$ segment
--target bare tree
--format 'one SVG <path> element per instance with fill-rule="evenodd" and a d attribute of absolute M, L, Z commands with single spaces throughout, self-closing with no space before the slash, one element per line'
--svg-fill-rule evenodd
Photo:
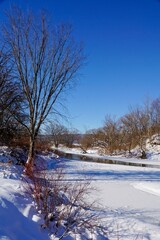
<path fill-rule="evenodd" d="M 23 13 L 19 8 L 15 8 L 8 16 L 8 24 L 5 28 L 5 40 L 11 52 L 12 59 L 11 59 L 14 65 L 14 74 L 21 84 L 24 94 L 26 98 L 29 116 L 29 125 L 25 124 L 30 136 L 30 144 L 28 158 L 26 166 L 32 167 L 33 163 L 34 155 L 35 141 L 41 126 L 51 112 L 55 112 L 55 106 L 63 90 L 67 88 L 72 80 L 76 78 L 77 72 L 84 62 L 84 58 L 82 46 L 75 43 L 72 37 L 71 27 L 63 24 L 58 26 L 53 26 L 47 22 L 47 17 L 43 14 L 37 19 L 32 13 Z"/>
<path fill-rule="evenodd" d="M 130 152 L 131 148 L 136 146 L 139 145 L 139 146 L 142 151 L 142 153 L 145 153 L 145 145 L 148 134 L 148 130 L 150 126 L 150 118 L 148 113 L 145 108 L 142 108 L 138 107 L 134 109 L 131 109 L 130 113 L 126 114 L 125 116 L 121 118 L 121 122 L 123 123 L 123 131 L 126 131 L 127 135 L 126 136 L 126 145 L 128 145 L 128 148 Z"/>
<path fill-rule="evenodd" d="M 64 141 L 64 145 L 70 148 L 72 148 L 74 143 L 77 143 L 79 140 L 79 134 L 77 129 L 73 128 L 69 129 L 68 129 L 67 133 L 65 135 Z"/>
<path fill-rule="evenodd" d="M 104 125 L 103 130 L 105 136 L 105 140 L 107 148 L 108 151 L 112 154 L 115 150 L 119 148 L 119 123 L 114 117 L 106 116 Z"/>
<path fill-rule="evenodd" d="M 46 131 L 46 133 L 49 137 L 52 142 L 53 142 L 55 147 L 58 148 L 59 144 L 63 144 L 65 140 L 66 134 L 68 133 L 68 129 L 63 125 L 59 123 L 53 122 L 49 122 L 51 123 L 47 126 Z"/>
<path fill-rule="evenodd" d="M 133 115 L 135 115 L 131 112 L 125 115 L 121 118 L 122 128 L 123 133 L 124 149 L 129 151 L 130 154 L 131 150 L 131 149 L 137 145 L 137 132 L 135 128 L 135 124 Z"/>
<path fill-rule="evenodd" d="M 87 153 L 87 151 L 88 149 L 93 147 L 94 145 L 94 140 L 92 132 L 92 130 L 88 131 L 86 131 L 86 133 L 82 135 L 81 141 L 80 142 L 80 146 L 83 151 L 83 153 Z"/>
<path fill-rule="evenodd" d="M 160 97 L 152 101 L 151 106 L 151 110 L 150 112 L 152 128 L 152 134 L 158 133 L 159 135 L 160 131 Z"/>

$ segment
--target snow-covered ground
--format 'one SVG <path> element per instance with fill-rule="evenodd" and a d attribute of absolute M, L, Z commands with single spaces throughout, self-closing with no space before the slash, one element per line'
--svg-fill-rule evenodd
<path fill-rule="evenodd" d="M 66 161 L 65 164 L 66 171 L 70 178 L 80 180 L 92 179 L 92 185 L 98 190 L 91 195 L 92 200 L 98 199 L 99 204 L 104 211 L 106 223 L 109 228 L 109 239 L 113 239 L 134 240 L 138 239 L 149 240 L 160 240 L 160 206 L 159 208 L 160 200 L 160 170 L 148 168 L 134 167 L 124 166 L 93 163 L 75 161 Z"/>
<path fill-rule="evenodd" d="M 105 164 L 88 162 L 83 162 L 75 160 L 59 159 L 57 160 L 51 155 L 40 157 L 45 161 L 49 162 L 50 170 L 51 172 L 55 162 L 64 167 L 65 173 L 65 178 L 74 181 L 82 181 L 91 180 L 91 185 L 97 189 L 90 194 L 90 200 L 97 200 L 97 204 L 102 210 L 102 221 L 108 228 L 108 236 L 109 240 L 160 240 L 160 169 L 154 168 L 147 168 Z M 15 161 L 15 158 L 11 157 L 8 148 L 0 150 L 0 179 L 0 239 L 7 240 L 45 240 L 49 239 L 47 230 L 44 230 L 40 228 L 41 219 L 34 208 L 34 204 L 30 198 L 26 193 L 24 185 L 21 180 L 22 167 L 11 164 Z M 151 154 L 149 160 L 151 162 L 153 155 L 156 162 L 160 161 L 158 151 Z"/>
<path fill-rule="evenodd" d="M 0 150 L 0 210 L 0 239 L 3 240 L 45 240 L 49 239 L 48 233 L 40 228 L 40 223 L 41 219 L 36 212 L 34 205 L 31 199 L 26 192 L 25 184 L 22 180 L 22 173 L 23 169 L 22 166 L 15 165 L 11 164 L 16 161 L 15 157 L 10 156 L 11 152 L 9 148 L 5 147 L 1 147 Z"/>

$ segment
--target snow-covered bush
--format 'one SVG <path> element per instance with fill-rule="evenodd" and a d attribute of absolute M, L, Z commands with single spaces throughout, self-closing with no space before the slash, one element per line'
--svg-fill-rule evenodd
<path fill-rule="evenodd" d="M 44 169 L 36 170 L 31 183 L 29 180 L 27 191 L 33 198 L 38 212 L 42 214 L 44 218 L 44 224 L 41 225 L 42 228 L 49 228 L 51 235 L 60 239 L 64 239 L 67 235 L 75 236 L 80 234 L 82 236 L 90 236 L 93 234 L 105 236 L 107 240 L 107 228 L 101 226 L 99 217 L 93 203 L 86 201 L 86 198 L 92 189 L 90 183 L 86 181 L 83 182 L 81 181 L 72 182 L 65 179 L 65 175 L 62 169 L 58 168 L 52 171 L 49 175 Z"/>
<path fill-rule="evenodd" d="M 160 145 L 160 135 L 158 134 L 156 134 L 152 136 L 150 140 L 150 143 L 153 145 Z"/>

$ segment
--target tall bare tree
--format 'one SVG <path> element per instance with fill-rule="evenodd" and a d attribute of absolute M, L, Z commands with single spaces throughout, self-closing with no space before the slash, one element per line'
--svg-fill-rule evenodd
<path fill-rule="evenodd" d="M 63 90 L 67 88 L 71 81 L 77 77 L 77 72 L 84 62 L 83 49 L 81 45 L 76 43 L 72 36 L 71 26 L 62 24 L 57 26 L 54 26 L 48 22 L 45 14 L 42 14 L 37 18 L 31 13 L 22 12 L 19 8 L 14 8 L 10 14 L 8 14 L 8 23 L 5 27 L 5 40 L 11 52 L 12 62 L 14 65 L 14 74 L 21 84 L 27 103 L 29 118 L 29 122 L 26 126 L 30 136 L 30 144 L 27 165 L 32 167 L 34 156 L 35 141 L 41 126 L 51 112 L 54 112 L 55 106 Z"/>

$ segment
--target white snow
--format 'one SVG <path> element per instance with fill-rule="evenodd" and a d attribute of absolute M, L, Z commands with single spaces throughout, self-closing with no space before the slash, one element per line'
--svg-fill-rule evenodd
<path fill-rule="evenodd" d="M 40 239 L 41 240 L 45 240 L 49 239 L 48 234 L 44 231 L 42 231 L 38 223 L 38 219 L 34 217 L 36 213 L 35 212 L 34 205 L 31 200 L 28 196 L 25 191 L 24 184 L 21 179 L 22 167 L 12 165 L 7 163 L 7 160 L 10 160 L 10 157 L 5 156 L 1 155 L 0 159 L 4 163 L 0 163 L 0 239 L 7 240 L 32 240 L 30 239 L 36 240 Z M 8 148 L 1 149 L 1 154 L 5 152 Z"/>
<path fill-rule="evenodd" d="M 62 159 L 54 159 L 55 155 L 38 156 L 42 160 L 46 161 L 51 169 L 54 167 L 55 162 L 65 168 L 66 178 L 72 181 L 82 181 L 91 180 L 91 184 L 96 190 L 89 196 L 90 200 L 98 200 L 97 205 L 101 210 L 102 218 L 103 223 L 108 227 L 108 236 L 109 240 L 115 240 L 119 239 L 126 240 L 160 240 L 160 168 L 138 167 L 109 164 L 105 164 Z M 38 240 L 49 239 L 47 230 L 41 229 L 40 225 L 42 221 L 40 214 L 37 214 L 32 201 L 26 193 L 25 190 L 24 184 L 21 179 L 22 167 L 7 163 L 10 158 L 8 148 L 1 148 L 0 151 L 0 222 L 0 240 Z M 160 164 L 160 154 L 154 145 L 154 149 L 150 147 L 148 152 L 149 160 L 131 159 L 127 159 L 123 157 L 113 156 L 111 158 L 126 161 L 138 161 Z M 102 239 L 94 237 L 91 239 Z M 77 239 L 81 240 L 80 235 Z M 3 155 L 6 150 L 7 154 Z M 94 155 L 95 153 L 90 154 Z"/>
<path fill-rule="evenodd" d="M 148 240 L 146 239 L 155 240 L 160 240 L 160 210 L 159 206 L 160 202 L 160 169 L 136 167 L 117 165 L 113 165 L 94 163 L 75 161 L 66 161 L 65 166 L 70 178 L 76 180 L 81 180 L 92 179 L 92 186 L 98 190 L 91 195 L 92 200 L 98 199 L 99 205 L 104 211 L 105 221 L 109 229 L 109 239 L 118 240 L 116 239 L 131 240 L 139 239 Z"/>

